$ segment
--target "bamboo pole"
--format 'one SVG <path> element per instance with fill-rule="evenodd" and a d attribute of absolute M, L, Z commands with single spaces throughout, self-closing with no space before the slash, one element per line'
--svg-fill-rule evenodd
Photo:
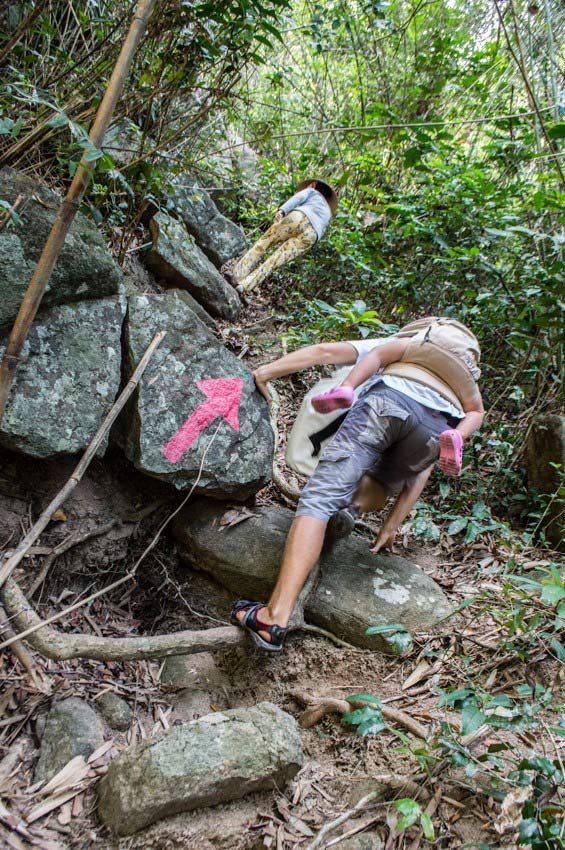
<path fill-rule="evenodd" d="M 14 323 L 0 366 L 0 426 L 2 421 L 8 397 L 23 345 L 26 339 L 63 244 L 80 205 L 95 164 L 86 160 L 86 153 L 80 163 L 40 257 Z M 97 148 L 101 146 L 135 54 L 156 0 L 140 0 L 105 93 L 100 104 L 90 132 L 90 139 Z"/>
<path fill-rule="evenodd" d="M 5 561 L 0 569 L 0 587 L 18 565 L 30 547 L 46 527 L 55 511 L 60 507 L 79 482 L 113 423 L 136 387 L 152 356 L 167 332 L 163 331 L 156 335 L 148 347 L 128 382 L 111 408 L 74 471 L 65 485 L 50 502 L 34 525 L 9 557 Z"/>

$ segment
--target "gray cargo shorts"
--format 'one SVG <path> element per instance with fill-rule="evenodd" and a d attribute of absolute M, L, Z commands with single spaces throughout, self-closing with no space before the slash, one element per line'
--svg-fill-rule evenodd
<path fill-rule="evenodd" d="M 295 516 L 310 516 L 327 521 L 336 512 L 349 504 L 363 476 L 368 475 L 380 483 L 389 496 L 398 494 L 421 472 L 439 457 L 439 434 L 458 423 L 447 414 L 426 407 L 398 391 L 380 383 L 375 385 L 355 403 L 331 442 L 324 450 L 316 470 L 304 487 Z"/>

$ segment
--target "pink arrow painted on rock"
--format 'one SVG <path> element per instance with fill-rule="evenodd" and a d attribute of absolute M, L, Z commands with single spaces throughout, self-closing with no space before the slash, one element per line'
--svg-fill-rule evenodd
<path fill-rule="evenodd" d="M 163 448 L 163 454 L 172 463 L 177 463 L 202 431 L 218 416 L 223 416 L 235 431 L 239 433 L 239 424 L 238 413 L 244 379 L 238 378 L 231 379 L 209 379 L 196 382 L 197 386 L 207 397 L 206 401 L 202 402 L 184 423 L 179 430 Z"/>

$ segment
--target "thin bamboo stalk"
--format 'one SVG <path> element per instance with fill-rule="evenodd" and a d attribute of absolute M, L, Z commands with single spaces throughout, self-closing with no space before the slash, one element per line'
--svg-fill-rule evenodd
<path fill-rule="evenodd" d="M 107 415 L 66 484 L 53 499 L 45 509 L 39 518 L 11 555 L 4 563 L 0 569 L 0 587 L 18 565 L 30 547 L 46 527 L 55 511 L 60 507 L 75 488 L 81 479 L 113 423 L 138 384 L 140 379 L 155 351 L 167 333 L 163 331 L 156 335 L 145 352 L 134 372 Z"/>
<path fill-rule="evenodd" d="M 90 177 L 95 167 L 95 163 L 90 163 L 83 157 L 49 235 L 21 305 L 9 338 L 0 367 L 0 426 L 2 421 L 8 397 L 23 346 L 66 237 L 81 203 Z M 140 0 L 108 85 L 97 112 L 90 134 L 91 141 L 97 148 L 102 144 L 136 50 L 156 0 Z"/>

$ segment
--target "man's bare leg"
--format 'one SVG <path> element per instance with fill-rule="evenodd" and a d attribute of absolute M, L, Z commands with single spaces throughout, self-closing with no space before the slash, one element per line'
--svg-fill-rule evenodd
<path fill-rule="evenodd" d="M 266 606 L 258 611 L 259 620 L 267 624 L 276 624 L 284 628 L 287 626 L 300 592 L 308 576 L 318 560 L 322 549 L 327 521 L 309 516 L 299 516 L 293 522 L 287 540 L 278 579 L 269 601 Z M 266 640 L 270 639 L 268 633 L 260 630 L 259 634 Z M 245 612 L 240 612 L 237 616 L 240 621 L 243 617 Z"/>

